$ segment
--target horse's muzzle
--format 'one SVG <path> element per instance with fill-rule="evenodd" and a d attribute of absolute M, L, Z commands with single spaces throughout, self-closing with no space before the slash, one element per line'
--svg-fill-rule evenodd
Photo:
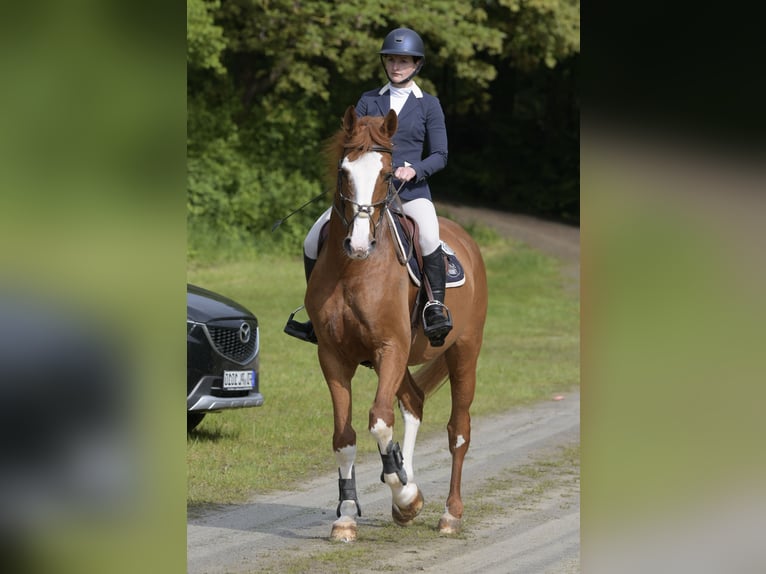
<path fill-rule="evenodd" d="M 344 249 L 348 257 L 352 259 L 361 260 L 367 259 L 374 250 L 376 245 L 376 239 L 372 238 L 365 246 L 353 246 L 352 241 L 350 237 L 346 237 L 343 242 Z"/>

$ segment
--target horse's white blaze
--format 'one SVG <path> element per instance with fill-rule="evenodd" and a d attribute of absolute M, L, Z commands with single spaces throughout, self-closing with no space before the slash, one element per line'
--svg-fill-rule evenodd
<path fill-rule="evenodd" d="M 383 165 L 381 153 L 371 152 L 362 155 L 357 159 L 351 162 L 345 157 L 341 165 L 346 170 L 353 194 L 353 199 L 357 205 L 354 205 L 354 214 L 358 213 L 358 205 L 371 205 L 376 182 Z M 354 221 L 350 238 L 352 251 L 365 257 L 369 254 L 371 238 L 369 216 L 365 213 L 361 213 Z"/>
<path fill-rule="evenodd" d="M 336 461 L 341 473 L 341 478 L 346 479 L 350 479 L 352 476 L 352 470 L 355 459 L 356 451 L 356 445 L 351 445 L 335 451 Z"/>
<path fill-rule="evenodd" d="M 456 440 L 455 449 L 460 448 L 466 442 L 463 436 L 464 435 L 458 435 Z"/>
<path fill-rule="evenodd" d="M 414 452 L 417 435 L 421 421 L 413 414 L 406 410 L 400 403 L 400 409 L 404 422 L 404 434 L 402 451 L 404 467 L 409 481 L 414 480 Z"/>

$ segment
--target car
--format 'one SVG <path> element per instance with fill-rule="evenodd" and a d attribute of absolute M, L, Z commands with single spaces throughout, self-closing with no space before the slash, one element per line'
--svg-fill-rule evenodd
<path fill-rule="evenodd" d="M 257 317 L 244 306 L 220 294 L 192 284 L 187 284 L 187 432 L 194 430 L 208 413 L 232 409 L 263 406 L 264 400 L 259 387 L 260 330 Z"/>

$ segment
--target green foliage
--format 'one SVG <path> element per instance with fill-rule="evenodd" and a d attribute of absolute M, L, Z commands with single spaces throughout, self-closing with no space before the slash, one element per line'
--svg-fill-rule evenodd
<path fill-rule="evenodd" d="M 235 73 L 250 97 L 256 94 L 291 94 L 297 92 L 329 101 L 331 97 L 330 74 L 351 75 L 359 81 L 364 82 L 383 77 L 377 55 L 382 39 L 393 27 L 406 26 L 416 29 L 426 42 L 427 60 L 441 61 L 454 60 L 461 65 L 459 78 L 478 83 L 478 87 L 485 87 L 495 75 L 490 65 L 475 58 L 479 53 L 500 54 L 504 33 L 487 25 L 487 12 L 468 3 L 452 0 L 437 0 L 416 5 L 404 4 L 394 9 L 374 0 L 320 1 L 298 3 L 291 0 L 274 0 L 270 1 L 244 0 L 235 3 L 227 3 L 218 11 L 219 19 L 226 31 L 229 50 L 236 67 Z"/>
<path fill-rule="evenodd" d="M 498 12 L 506 17 L 498 20 L 501 29 L 507 33 L 507 39 L 503 54 L 514 67 L 525 70 L 533 70 L 541 64 L 552 69 L 561 61 L 580 51 L 580 0 L 498 0 Z"/>
<path fill-rule="evenodd" d="M 579 222 L 579 101 L 576 96 L 577 56 L 560 63 L 552 70 L 542 66 L 533 72 L 522 73 L 510 68 L 501 70 L 489 93 L 493 101 L 501 101 L 505 104 L 484 112 L 472 112 L 453 119 L 450 126 L 450 178 L 438 174 L 434 184 L 443 193 L 458 201 L 483 203 L 501 209 L 533 213 L 571 222 Z"/>
<path fill-rule="evenodd" d="M 211 77 L 203 73 L 194 76 L 187 100 L 187 216 L 189 243 L 189 256 L 191 260 L 218 258 L 220 254 L 248 248 L 297 251 L 315 210 L 296 215 L 291 223 L 303 223 L 302 227 L 284 225 L 275 233 L 270 232 L 274 222 L 322 191 L 317 174 L 319 170 L 313 147 L 317 139 L 317 122 L 312 120 L 309 106 L 299 106 L 293 109 L 282 103 L 244 123 L 238 119 L 244 112 L 232 82 L 226 78 Z M 283 126 L 292 124 L 297 127 L 288 129 Z"/>
<path fill-rule="evenodd" d="M 579 0 L 505 0 L 476 2 L 433 0 L 390 7 L 371 0 L 295 2 L 291 0 L 187 0 L 187 97 L 188 217 L 190 230 L 204 229 L 209 246 L 231 237 L 269 247 L 299 249 L 300 239 L 318 208 L 313 207 L 294 217 L 292 226 L 270 235 L 271 224 L 322 191 L 322 142 L 336 130 L 345 107 L 355 103 L 360 93 L 386 81 L 377 53 L 384 35 L 394 27 L 405 26 L 418 30 L 426 45 L 426 67 L 417 82 L 441 98 L 447 117 L 451 151 L 450 175 L 435 183 L 437 191 L 444 180 L 447 192 L 474 194 L 477 171 L 482 173 L 484 192 L 473 197 L 504 195 L 513 183 L 513 199 L 499 205 L 532 204 L 533 210 L 576 212 L 579 178 L 572 166 L 576 163 L 579 125 L 571 120 L 580 109 L 555 89 L 571 93 L 573 83 L 539 84 L 530 93 L 538 114 L 528 120 L 521 105 L 506 111 L 507 101 L 522 101 L 516 84 L 506 79 L 519 73 L 534 78 L 541 66 L 554 74 L 566 73 L 562 64 L 579 51 Z M 475 125 L 482 137 L 460 137 L 465 125 Z M 492 148 L 510 151 L 511 157 L 493 157 Z M 500 165 L 515 168 L 513 181 Z M 554 143 L 540 134 L 561 134 Z M 567 125 L 553 116 L 562 109 Z"/>
<path fill-rule="evenodd" d="M 216 0 L 187 0 L 187 63 L 191 66 L 202 69 L 208 68 L 223 74 L 225 70 L 220 61 L 220 56 L 225 45 L 222 28 L 214 24 L 212 12 L 220 6 L 220 2 Z"/>

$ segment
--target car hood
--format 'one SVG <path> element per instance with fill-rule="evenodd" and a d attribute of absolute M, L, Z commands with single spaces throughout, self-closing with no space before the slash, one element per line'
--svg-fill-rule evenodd
<path fill-rule="evenodd" d="M 234 301 L 217 293 L 202 288 L 191 284 L 187 284 L 187 318 L 194 321 L 201 322 L 206 322 L 211 319 L 237 318 L 245 316 L 254 317 L 254 314 L 245 307 Z"/>

